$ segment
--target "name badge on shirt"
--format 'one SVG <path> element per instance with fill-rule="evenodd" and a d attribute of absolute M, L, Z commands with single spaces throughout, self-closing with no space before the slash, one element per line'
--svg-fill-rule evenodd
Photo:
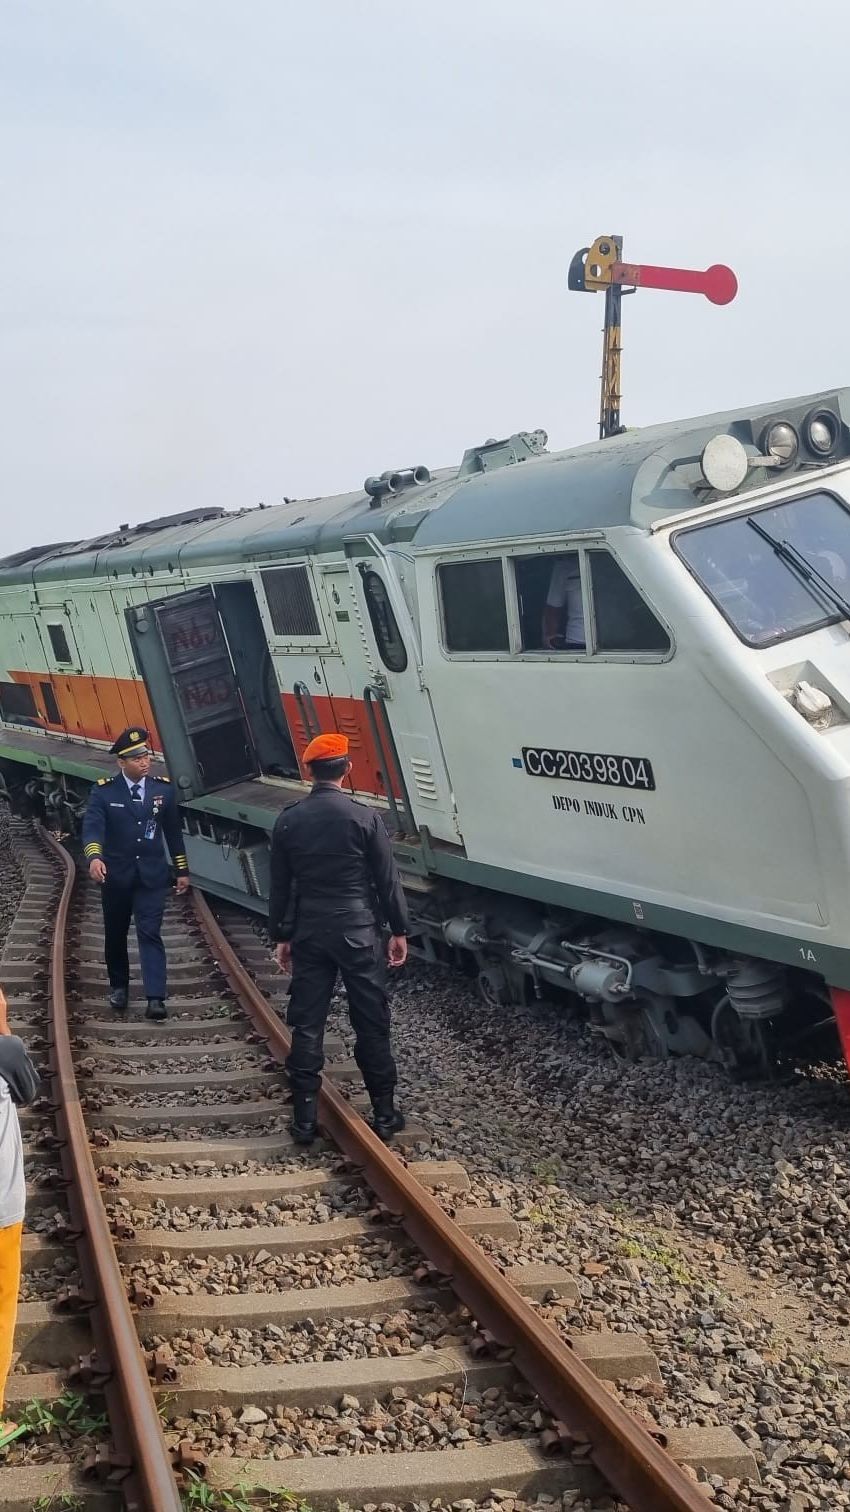
<path fill-rule="evenodd" d="M 145 827 L 144 834 L 144 838 L 147 840 L 155 839 L 157 826 L 156 819 L 155 817 L 148 820 Z"/>

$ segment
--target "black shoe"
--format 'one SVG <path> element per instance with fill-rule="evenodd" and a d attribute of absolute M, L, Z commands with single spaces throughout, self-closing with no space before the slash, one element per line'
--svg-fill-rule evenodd
<path fill-rule="evenodd" d="M 162 1021 L 167 1018 L 167 1011 L 165 1002 L 161 999 L 149 998 L 145 1015 L 149 1020 Z"/>
<path fill-rule="evenodd" d="M 293 1119 L 290 1129 L 293 1140 L 298 1144 L 308 1145 L 314 1141 L 318 1134 L 317 1116 L 318 1102 L 318 1096 L 314 1094 L 307 1094 L 295 1092 L 293 1096 Z"/>
<path fill-rule="evenodd" d="M 403 1113 L 395 1106 L 393 1093 L 382 1096 L 377 1096 L 372 1098 L 374 1114 L 372 1124 L 375 1132 L 384 1142 L 388 1142 L 397 1133 L 402 1131 L 405 1127 L 405 1119 Z"/>
<path fill-rule="evenodd" d="M 108 999 L 109 1006 L 114 1010 L 119 1011 L 127 1010 L 128 1005 L 128 989 L 123 987 L 111 988 Z"/>

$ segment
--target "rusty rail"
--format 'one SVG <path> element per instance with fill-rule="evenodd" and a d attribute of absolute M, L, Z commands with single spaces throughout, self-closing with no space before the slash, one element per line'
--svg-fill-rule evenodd
<path fill-rule="evenodd" d="M 129 1465 L 115 1467 L 118 1480 L 122 1468 L 127 1479 L 121 1486 L 128 1512 L 181 1512 L 182 1505 L 115 1250 L 90 1149 L 74 1071 L 65 988 L 67 922 L 77 868 L 68 852 L 39 824 L 37 832 L 42 843 L 61 865 L 65 878 L 54 924 L 50 977 L 51 1081 L 64 1173 L 69 1183 L 69 1203 L 79 1211 L 81 1236 L 81 1271 L 91 1274 L 93 1295 L 98 1308 L 92 1320 L 102 1322 L 111 1380 L 117 1393 L 121 1411 L 120 1423 L 112 1422 L 114 1436 L 127 1435 Z"/>
<path fill-rule="evenodd" d="M 320 1096 L 320 1122 L 347 1157 L 363 1170 L 366 1180 L 390 1212 L 398 1215 L 416 1244 L 436 1268 L 447 1277 L 459 1297 L 500 1346 L 511 1348 L 517 1367 L 557 1419 L 590 1441 L 592 1460 L 607 1481 L 635 1512 L 705 1512 L 705 1496 L 665 1450 L 663 1433 L 653 1436 L 617 1402 L 557 1333 L 534 1310 L 412 1175 L 398 1156 L 390 1152 L 326 1077 Z M 192 895 L 197 920 L 227 980 L 276 1058 L 282 1060 L 290 1048 L 290 1036 L 229 944 L 204 898 L 195 890 Z"/>

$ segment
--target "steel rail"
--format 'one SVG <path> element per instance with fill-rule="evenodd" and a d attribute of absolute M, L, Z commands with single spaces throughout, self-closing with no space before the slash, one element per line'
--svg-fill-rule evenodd
<path fill-rule="evenodd" d="M 705 1496 L 666 1451 L 664 1435 L 653 1436 L 617 1402 L 560 1335 L 542 1319 L 409 1171 L 401 1158 L 390 1152 L 326 1077 L 320 1093 L 319 1122 L 352 1163 L 363 1169 L 366 1180 L 389 1211 L 401 1218 L 408 1233 L 430 1262 L 447 1277 L 460 1299 L 500 1345 L 511 1349 L 518 1368 L 557 1419 L 589 1441 L 591 1459 L 611 1486 L 635 1512 L 705 1512 Z M 282 1060 L 290 1049 L 291 1037 L 235 953 L 203 897 L 194 889 L 192 895 L 196 918 L 229 984 L 277 1059 Z"/>
<path fill-rule="evenodd" d="M 113 1370 L 132 1458 L 131 1475 L 137 1479 L 141 1500 L 123 1488 L 127 1505 L 143 1512 L 182 1512 L 182 1503 L 152 1392 L 139 1340 L 113 1243 L 90 1148 L 74 1070 L 65 987 L 67 924 L 76 871 L 72 856 L 39 824 L 38 836 L 60 864 L 64 873 L 63 888 L 53 927 L 50 980 L 52 1044 L 50 1055 L 52 1088 L 59 1136 L 64 1141 L 63 1162 L 72 1185 L 70 1195 L 78 1200 L 92 1270 L 98 1310 L 104 1324 L 110 1364 Z"/>

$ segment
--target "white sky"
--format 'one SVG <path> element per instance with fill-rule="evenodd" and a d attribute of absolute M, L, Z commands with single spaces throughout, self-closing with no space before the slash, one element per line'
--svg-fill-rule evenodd
<path fill-rule="evenodd" d="M 595 435 L 603 296 L 569 294 L 565 280 L 572 252 L 604 233 L 623 233 L 626 259 L 697 267 L 728 261 L 740 276 L 738 301 L 720 309 L 697 297 L 642 291 L 624 303 L 624 422 L 634 425 L 814 391 L 846 380 L 844 287 L 850 261 L 850 210 L 845 189 L 850 12 L 840 0 L 604 0 L 181 0 L 4 0 L 0 12 L 0 175 L 5 213 L 0 247 L 1 553 L 200 505 L 237 507 L 360 486 L 366 474 L 414 464 L 448 465 L 485 437 L 543 425 L 557 448 Z"/>

